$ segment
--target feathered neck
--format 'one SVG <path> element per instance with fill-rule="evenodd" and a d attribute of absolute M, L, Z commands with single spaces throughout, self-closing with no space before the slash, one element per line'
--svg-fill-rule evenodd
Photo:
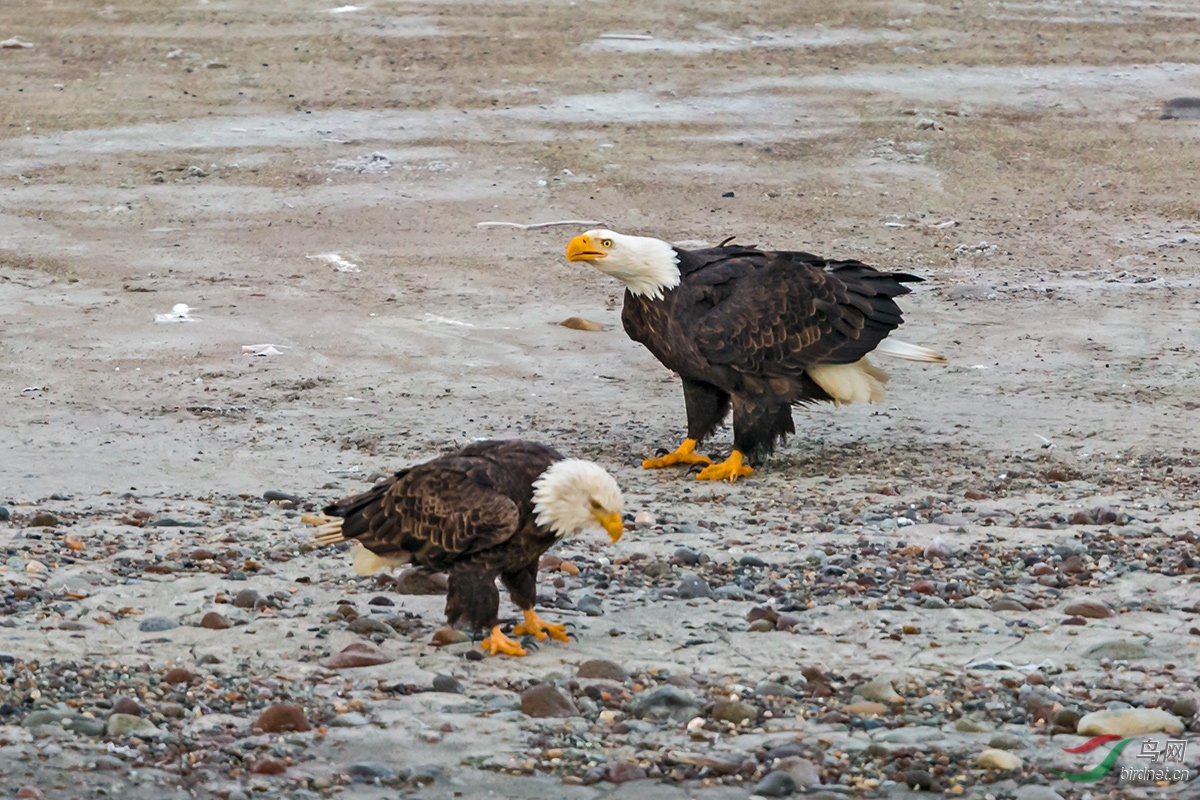
<path fill-rule="evenodd" d="M 593 239 L 611 240 L 613 244 L 605 257 L 592 262 L 597 269 L 622 281 L 633 295 L 657 300 L 663 298 L 664 292 L 678 286 L 680 282 L 679 258 L 673 246 L 667 242 L 656 238 L 625 235 L 606 230 L 592 231 Z"/>
<path fill-rule="evenodd" d="M 574 536 L 587 527 L 603 529 L 600 517 L 622 511 L 622 496 L 616 481 L 603 468 L 589 461 L 576 459 L 566 459 L 555 462 L 533 483 L 533 494 L 535 521 L 541 527 L 549 529 L 558 540 Z"/>

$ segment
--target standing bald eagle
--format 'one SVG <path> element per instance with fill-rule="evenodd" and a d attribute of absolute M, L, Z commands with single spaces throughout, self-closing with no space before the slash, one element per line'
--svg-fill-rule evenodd
<path fill-rule="evenodd" d="M 489 630 L 482 646 L 493 654 L 525 655 L 525 650 L 501 632 L 498 621 L 499 595 L 495 582 L 498 576 L 525 617 L 513 633 L 567 641 L 565 626 L 543 622 L 534 611 L 539 558 L 559 540 L 574 536 L 586 528 L 603 528 L 615 543 L 622 537 L 622 494 L 615 480 L 601 467 L 588 461 L 567 458 L 545 445 L 517 440 L 475 442 L 458 451 L 403 470 L 364 493 L 338 501 L 323 511 L 335 520 L 320 527 L 315 541 L 323 545 L 353 539 L 366 550 L 356 548 L 355 569 L 363 575 L 404 562 L 449 574 L 446 617 L 451 627 L 463 619 L 473 630 Z"/>
<path fill-rule="evenodd" d="M 645 469 L 684 463 L 709 464 L 697 477 L 702 480 L 737 479 L 753 472 L 742 460 L 758 465 L 785 434 L 794 433 L 791 406 L 819 401 L 841 403 L 882 401 L 887 374 L 867 362 L 865 355 L 875 352 L 920 362 L 944 362 L 944 357 L 932 350 L 884 338 L 903 322 L 894 298 L 910 291 L 904 284 L 923 280 L 905 273 L 883 273 L 856 261 L 829 261 L 804 252 L 770 252 L 736 245 L 686 251 L 658 239 L 623 235 L 609 230 L 591 230 L 571 240 L 565 252 L 568 262 L 585 261 L 626 284 L 622 321 L 626 332 L 682 378 L 688 426 L 687 438 L 675 452 L 643 462 Z M 693 449 L 720 424 L 732 404 L 735 448 L 727 461 L 716 465 Z"/>

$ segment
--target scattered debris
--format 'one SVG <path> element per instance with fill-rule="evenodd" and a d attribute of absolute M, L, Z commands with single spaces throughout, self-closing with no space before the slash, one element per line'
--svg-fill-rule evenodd
<path fill-rule="evenodd" d="M 570 226 L 574 225 L 587 226 L 594 226 L 602 224 L 601 222 L 592 220 L 563 220 L 546 222 L 525 224 L 512 222 L 500 221 L 487 221 L 476 223 L 476 227 L 482 228 L 495 227 L 510 227 L 522 230 L 532 230 L 560 226 Z"/>
<path fill-rule="evenodd" d="M 340 272 L 359 272 L 360 270 L 356 264 L 345 259 L 337 253 L 325 253 L 306 257 L 308 258 L 323 261 L 332 265 Z"/>
<path fill-rule="evenodd" d="M 393 166 L 391 161 L 386 154 L 377 151 L 366 155 L 361 155 L 352 159 L 342 159 L 333 164 L 333 171 L 352 171 L 358 174 L 386 174 Z"/>
<path fill-rule="evenodd" d="M 179 303 L 174 305 L 169 313 L 161 314 L 156 314 L 155 323 L 189 322 L 193 322 L 199 319 L 191 315 L 192 308 L 185 303 Z"/>
<path fill-rule="evenodd" d="M 256 345 L 243 345 L 241 351 L 243 355 L 258 356 L 269 356 L 282 355 L 284 350 L 291 349 L 287 346 L 279 346 L 271 344 L 260 344 Z"/>
<path fill-rule="evenodd" d="M 429 313 L 425 313 L 425 321 L 442 324 L 465 327 L 476 327 L 474 324 L 460 321 L 436 315 Z"/>
<path fill-rule="evenodd" d="M 326 10 L 328 14 L 341 14 L 364 10 L 364 7 L 362 7 L 351 5 L 347 5 L 339 7 Z"/>
<path fill-rule="evenodd" d="M 0 49 L 24 49 L 31 48 L 35 45 L 31 43 L 22 41 L 17 37 L 13 37 L 0 42 Z"/>

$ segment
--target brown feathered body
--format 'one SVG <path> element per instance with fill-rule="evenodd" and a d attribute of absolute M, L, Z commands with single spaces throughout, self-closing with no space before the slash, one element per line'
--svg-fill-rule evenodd
<path fill-rule="evenodd" d="M 402 470 L 365 493 L 341 500 L 323 510 L 327 515 L 342 518 L 340 536 L 325 538 L 325 542 L 353 539 L 390 563 L 405 561 L 424 569 L 448 573 L 447 620 L 451 626 L 463 623 L 473 630 L 489 629 L 498 623 L 499 594 L 495 582 L 499 576 L 517 607 L 532 610 L 536 599 L 536 579 L 540 557 L 556 542 L 555 534 L 535 522 L 533 482 L 551 465 L 564 457 L 546 445 L 517 440 L 476 442 L 453 453 Z"/>
<path fill-rule="evenodd" d="M 904 284 L 923 280 L 910 274 L 882 272 L 856 261 L 830 261 L 805 252 L 771 252 L 741 245 L 692 250 L 675 249 L 680 277 L 678 285 L 665 291 L 660 299 L 626 290 L 622 318 L 625 331 L 683 379 L 689 439 L 702 440 L 722 422 L 732 405 L 735 448 L 759 464 L 787 434 L 794 433 L 792 405 L 837 400 L 809 372 L 818 366 L 855 364 L 877 387 L 887 376 L 862 360 L 903 321 L 895 298 L 910 291 Z"/>

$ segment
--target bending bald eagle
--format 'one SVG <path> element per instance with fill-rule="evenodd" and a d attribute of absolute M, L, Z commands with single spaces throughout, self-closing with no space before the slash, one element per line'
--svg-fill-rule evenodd
<path fill-rule="evenodd" d="M 760 464 L 786 434 L 794 433 L 791 406 L 820 401 L 842 403 L 882 401 L 888 376 L 864 358 L 874 352 L 920 362 L 944 362 L 944 357 L 932 350 L 884 338 L 903 322 L 895 298 L 910 291 L 904 284 L 923 280 L 905 273 L 884 273 L 856 261 L 829 261 L 808 253 L 759 251 L 756 247 L 724 246 L 688 251 L 657 239 L 624 235 L 607 230 L 591 230 L 569 241 L 566 260 L 587 262 L 626 284 L 622 321 L 628 336 L 646 346 L 662 364 L 682 377 L 688 429 L 687 438 L 674 453 L 644 461 L 643 468 L 658 468 L 681 463 L 709 464 L 697 477 L 702 480 L 737 479 L 753 472 L 743 461 Z M 732 404 L 735 447 L 727 461 L 717 464 L 693 451 L 722 421 Z"/>
<path fill-rule="evenodd" d="M 458 451 L 403 470 L 364 493 L 338 501 L 323 511 L 336 519 L 320 527 L 315 541 L 324 545 L 352 539 L 366 549 L 356 548 L 355 569 L 363 575 L 404 562 L 448 574 L 446 617 L 450 626 L 464 620 L 472 630 L 489 630 L 482 646 L 492 654 L 526 655 L 525 649 L 502 633 L 498 620 L 499 594 L 494 580 L 499 577 L 525 618 L 513 633 L 567 641 L 565 626 L 542 621 L 534 611 L 539 558 L 558 541 L 592 527 L 606 530 L 614 544 L 622 537 L 622 494 L 615 480 L 603 469 L 590 461 L 568 459 L 545 445 L 518 440 L 475 442 Z"/>

